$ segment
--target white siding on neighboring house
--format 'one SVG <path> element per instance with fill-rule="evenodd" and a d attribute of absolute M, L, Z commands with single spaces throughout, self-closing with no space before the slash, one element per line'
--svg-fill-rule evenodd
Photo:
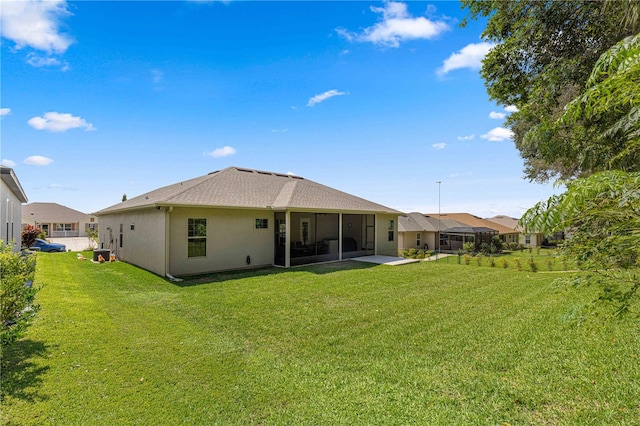
<path fill-rule="evenodd" d="M 16 176 L 12 169 L 3 167 L 1 171 L 2 175 L 0 191 L 0 216 L 1 220 L 0 239 L 5 242 L 13 245 L 13 250 L 17 252 L 21 249 L 22 207 L 22 203 L 27 201 L 26 197 Z"/>

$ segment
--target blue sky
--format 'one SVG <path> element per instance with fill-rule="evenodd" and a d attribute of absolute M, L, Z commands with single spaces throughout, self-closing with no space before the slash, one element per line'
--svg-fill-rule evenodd
<path fill-rule="evenodd" d="M 15 170 L 30 202 L 56 202 L 84 212 L 96 211 L 156 188 L 232 166 L 295 174 L 402 211 L 437 212 L 468 212 L 484 217 L 503 214 L 519 217 L 528 207 L 558 191 L 550 185 L 539 185 L 522 179 L 522 160 L 502 122 L 512 109 L 490 102 L 479 74 L 480 60 L 492 46 L 480 38 L 485 22 L 471 22 L 465 29 L 458 26 L 465 13 L 457 2 L 292 1 L 162 2 L 25 1 L 1 3 L 1 161 Z"/>

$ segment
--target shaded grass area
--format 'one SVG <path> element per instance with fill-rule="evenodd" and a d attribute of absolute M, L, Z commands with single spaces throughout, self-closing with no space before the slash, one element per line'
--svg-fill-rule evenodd
<path fill-rule="evenodd" d="M 569 291 L 553 286 L 551 276 L 498 268 L 472 268 L 454 263 L 425 262 L 396 267 L 341 262 L 288 270 L 268 269 L 194 277 L 177 285 L 124 263 L 95 264 L 76 260 L 73 253 L 39 254 L 36 285 L 43 286 L 37 297 L 42 309 L 25 339 L 5 352 L 2 360 L 3 424 L 407 424 L 636 424 L 640 414 L 640 336 L 637 323 L 631 318 L 603 323 L 589 322 L 578 327 L 571 321 L 594 296 L 589 288 Z"/>

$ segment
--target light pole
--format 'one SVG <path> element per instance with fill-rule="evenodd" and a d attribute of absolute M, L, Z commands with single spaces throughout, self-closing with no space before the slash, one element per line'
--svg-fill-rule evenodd
<path fill-rule="evenodd" d="M 438 230 L 437 237 L 438 241 L 437 242 L 436 261 L 438 260 L 441 247 L 440 245 L 441 243 L 440 233 L 441 223 L 441 213 L 440 209 L 441 203 L 441 181 L 435 181 L 438 185 Z"/>

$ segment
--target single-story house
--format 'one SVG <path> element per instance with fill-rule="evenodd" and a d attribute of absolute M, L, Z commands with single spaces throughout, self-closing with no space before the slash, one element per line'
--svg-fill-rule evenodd
<path fill-rule="evenodd" d="M 544 234 L 537 232 L 533 232 L 525 233 L 521 226 L 519 224 L 519 220 L 505 215 L 499 215 L 485 220 L 487 220 L 505 227 L 509 228 L 518 233 L 518 239 L 516 242 L 525 246 L 526 247 L 537 247 L 542 245 L 545 239 Z"/>
<path fill-rule="evenodd" d="M 0 174 L 1 178 L 0 195 L 4 205 L 0 207 L 2 227 L 0 231 L 0 239 L 5 242 L 13 245 L 13 249 L 16 253 L 21 247 L 21 220 L 22 204 L 28 201 L 27 197 L 13 169 L 5 166 L 0 166 Z"/>
<path fill-rule="evenodd" d="M 369 255 L 398 255 L 398 217 L 401 212 L 334 189 L 298 176 L 234 167 L 228 168 L 160 188 L 96 212 L 100 222 L 99 244 L 102 249 L 109 249 L 118 258 L 163 276 L 177 276 L 271 265 L 285 267 Z"/>
<path fill-rule="evenodd" d="M 413 212 L 399 217 L 398 224 L 399 244 L 399 248 L 405 250 L 411 249 L 422 250 L 436 250 L 440 249 L 438 238 L 438 234 L 449 228 L 459 227 L 464 225 L 453 220 L 441 218 L 440 220 L 437 216 L 430 216 L 417 212 Z"/>
<path fill-rule="evenodd" d="M 466 216 L 476 217 L 466 213 L 458 213 L 424 214 L 415 212 L 399 217 L 399 243 L 401 249 L 414 249 L 435 250 L 445 252 L 456 252 L 463 249 L 464 243 L 473 242 L 477 250 L 483 242 L 489 243 L 494 236 L 500 234 L 496 227 L 484 226 L 485 223 L 472 220 Z M 467 219 L 466 223 L 457 219 Z"/>
<path fill-rule="evenodd" d="M 22 205 L 22 226 L 30 225 L 36 226 L 46 233 L 47 237 L 86 237 L 89 229 L 97 229 L 98 223 L 95 215 L 87 214 L 56 203 L 40 202 L 33 203 Z"/>
<path fill-rule="evenodd" d="M 513 228 L 475 216 L 469 213 L 443 213 L 440 215 L 442 219 L 451 219 L 463 224 L 468 227 L 477 228 L 479 233 L 481 234 L 481 241 L 477 241 L 478 245 L 488 237 L 489 241 L 494 235 L 499 235 L 503 242 L 508 243 L 517 243 L 519 239 L 519 232 Z M 487 228 L 492 231 L 481 231 L 481 228 Z"/>

